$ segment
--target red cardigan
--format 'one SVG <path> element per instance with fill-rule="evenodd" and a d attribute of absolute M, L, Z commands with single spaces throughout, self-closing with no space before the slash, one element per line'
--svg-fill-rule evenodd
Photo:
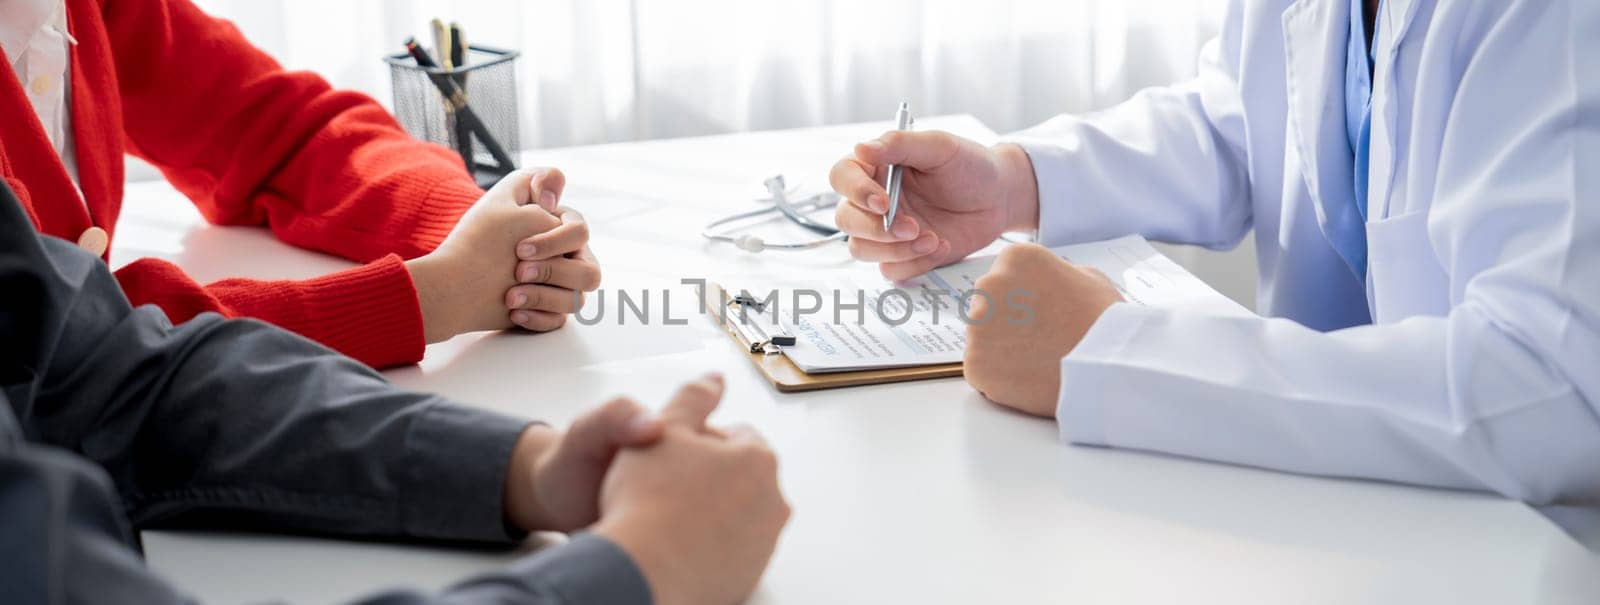
<path fill-rule="evenodd" d="M 425 345 L 417 293 L 402 260 L 431 252 L 481 193 L 457 156 L 443 147 L 415 142 L 374 100 L 354 92 L 336 91 L 315 74 L 286 71 L 251 44 L 229 23 L 206 15 L 187 0 L 67 0 L 69 26 L 78 43 L 72 50 L 72 126 L 84 208 L 7 60 L 0 63 L 0 174 L 11 185 L 41 232 L 74 241 L 93 224 L 114 235 L 124 185 L 123 156 L 126 151 L 155 164 L 214 224 L 268 226 L 283 242 L 368 264 L 306 281 L 225 280 L 202 286 L 168 262 L 143 258 L 115 273 L 133 304 L 158 304 L 175 323 L 209 310 L 231 317 L 252 317 L 283 326 L 375 367 L 419 361 Z"/>

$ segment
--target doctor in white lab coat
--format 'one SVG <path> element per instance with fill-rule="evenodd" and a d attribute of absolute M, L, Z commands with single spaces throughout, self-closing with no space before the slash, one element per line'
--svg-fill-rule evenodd
<path fill-rule="evenodd" d="M 1234 0 L 1193 81 L 1146 91 L 1114 109 L 1084 117 L 1061 116 L 991 149 L 942 133 L 893 133 L 859 146 L 832 171 L 833 186 L 850 200 L 836 214 L 855 255 L 899 279 L 962 258 L 1008 230 L 1037 229 L 1043 245 L 1058 245 L 1139 233 L 1151 238 L 1224 249 L 1253 232 L 1258 253 L 1260 317 L 1231 317 L 1125 304 L 1104 280 L 1030 246 L 1012 246 L 979 285 L 993 294 L 1026 289 L 1037 312 L 1032 321 L 991 321 L 969 328 L 967 380 L 995 402 L 1058 419 L 1063 438 L 1074 443 L 1141 449 L 1288 471 L 1497 492 L 1538 506 L 1593 545 L 1600 542 L 1600 1 L 1581 0 Z M 888 200 L 878 178 L 887 163 L 906 164 L 905 195 L 891 230 L 881 226 Z M 1006 311 L 979 298 L 980 316 Z"/>

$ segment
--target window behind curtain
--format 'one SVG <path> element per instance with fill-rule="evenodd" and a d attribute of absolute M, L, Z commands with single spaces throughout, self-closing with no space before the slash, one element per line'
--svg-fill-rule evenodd
<path fill-rule="evenodd" d="M 474 42 L 520 49 L 524 142 L 544 147 L 888 119 L 899 99 L 909 100 L 920 114 L 972 113 L 1000 132 L 1021 128 L 1059 113 L 1108 107 L 1146 86 L 1164 84 L 1193 75 L 1199 47 L 1216 32 L 1222 0 L 909 0 L 780 2 L 773 0 L 337 0 L 195 0 L 203 9 L 234 21 L 250 38 L 290 68 L 316 70 L 339 86 L 362 90 L 388 104 L 389 84 L 379 57 L 397 51 L 407 35 L 427 41 L 426 24 L 434 16 L 462 22 Z"/>

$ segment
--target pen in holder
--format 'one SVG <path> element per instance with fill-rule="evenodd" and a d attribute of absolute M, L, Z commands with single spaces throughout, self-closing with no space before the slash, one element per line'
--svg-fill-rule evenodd
<path fill-rule="evenodd" d="M 433 64 L 421 65 L 411 52 L 385 57 L 391 73 L 395 113 L 403 127 L 415 138 L 447 146 L 461 155 L 480 186 L 487 188 L 515 169 L 515 155 L 520 148 L 517 87 L 515 68 L 518 51 L 473 45 L 456 60 L 465 64 L 448 70 Z M 475 132 L 468 120 L 457 113 L 470 113 L 483 127 Z M 453 89 L 460 92 L 459 98 L 448 98 L 443 90 Z M 469 108 L 466 112 L 457 112 L 457 105 Z"/>

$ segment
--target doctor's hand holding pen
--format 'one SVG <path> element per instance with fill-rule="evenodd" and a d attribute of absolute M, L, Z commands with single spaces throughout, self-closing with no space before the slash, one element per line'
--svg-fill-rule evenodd
<path fill-rule="evenodd" d="M 1036 229 L 1038 221 L 1037 187 L 1030 160 L 1021 148 L 1012 144 L 989 147 L 943 132 L 892 131 L 877 139 L 856 145 L 853 154 L 837 162 L 829 175 L 832 187 L 850 202 L 836 207 L 836 223 L 848 235 L 851 254 L 861 260 L 879 263 L 884 277 L 897 280 L 913 277 L 936 267 L 957 261 L 992 242 L 1004 232 Z M 885 217 L 890 215 L 890 193 L 883 180 L 890 164 L 903 171 L 900 195 L 892 224 L 885 230 Z"/>
<path fill-rule="evenodd" d="M 833 188 L 851 202 L 837 207 L 836 218 L 839 228 L 850 235 L 851 254 L 862 261 L 878 262 L 885 277 L 901 280 L 962 259 L 992 242 L 1005 232 L 1036 229 L 1039 221 L 1039 198 L 1031 160 L 1020 146 L 1004 144 L 989 148 L 947 133 L 895 131 L 855 147 L 854 154 L 837 163 L 830 174 Z M 1040 245 L 1024 244 L 1008 247 L 975 286 L 987 295 L 973 297 L 964 358 L 965 380 L 991 401 L 1035 415 L 1053 416 L 1060 383 L 1059 361 L 1076 347 L 1106 310 L 1123 299 L 1113 284 L 1096 270 L 1067 262 Z M 890 213 L 890 189 L 878 181 L 891 164 L 902 170 L 898 203 Z M 885 216 L 895 216 L 888 230 L 884 228 Z"/>
<path fill-rule="evenodd" d="M 581 214 L 558 205 L 566 181 L 562 172 L 552 167 L 514 171 L 493 187 L 463 216 L 445 240 L 433 252 L 406 262 L 420 300 L 426 342 L 438 342 L 464 332 L 520 327 L 539 332 L 559 329 L 582 304 L 584 293 L 599 288 L 600 266 L 587 246 L 589 230 Z"/>

